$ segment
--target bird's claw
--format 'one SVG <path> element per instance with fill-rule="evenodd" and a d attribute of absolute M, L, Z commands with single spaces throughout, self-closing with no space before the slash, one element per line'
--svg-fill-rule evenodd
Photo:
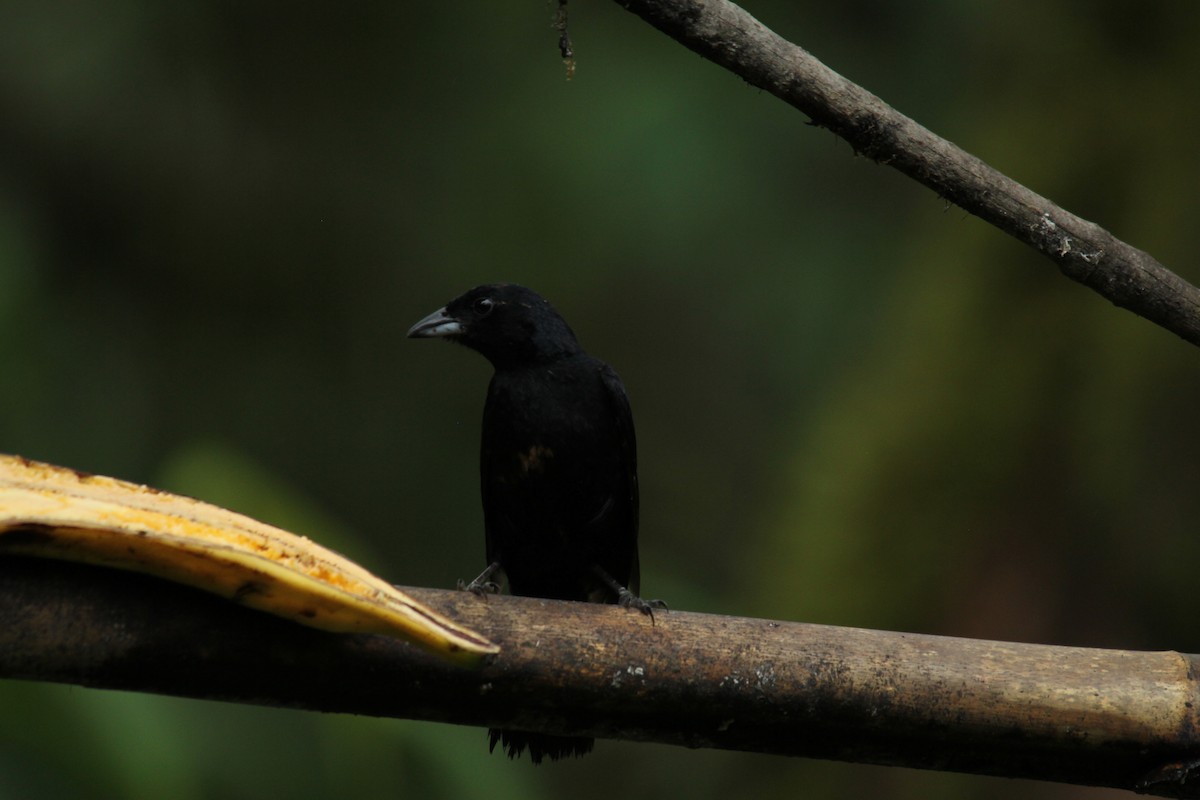
<path fill-rule="evenodd" d="M 650 617 L 653 624 L 655 610 L 668 610 L 667 604 L 659 599 L 644 599 L 623 587 L 618 594 L 617 602 L 619 606 L 636 610 Z"/>
<path fill-rule="evenodd" d="M 487 580 L 482 581 L 477 579 L 468 584 L 460 578 L 457 583 L 458 590 L 463 591 L 468 591 L 480 597 L 483 597 L 488 594 L 498 594 L 500 590 L 499 584 L 493 581 Z"/>

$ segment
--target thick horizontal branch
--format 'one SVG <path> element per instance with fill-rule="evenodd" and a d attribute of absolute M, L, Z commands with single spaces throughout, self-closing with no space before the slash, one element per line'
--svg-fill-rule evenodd
<path fill-rule="evenodd" d="M 823 127 L 844 138 L 858 152 L 901 171 L 947 199 L 1049 256 L 1067 276 L 1088 286 L 1113 302 L 1171 331 L 1193 344 L 1200 344 L 1200 291 L 1144 252 L 1121 241 L 1106 230 L 1067 211 L 1016 182 L 887 105 L 881 99 L 834 72 L 803 49 L 774 33 L 737 5 L 727 0 L 616 0 L 623 6 L 683 45 L 797 108 Z"/>
<path fill-rule="evenodd" d="M 1196 657 L 1169 652 L 1147 653 L 964 640 L 670 611 L 651 619 L 617 607 L 502 597 L 481 599 L 464 592 L 406 588 L 413 596 L 502 644 L 501 654 L 479 671 L 451 665 L 400 642 L 379 636 L 330 634 L 302 627 L 185 587 L 132 573 L 37 559 L 0 556 L 0 676 L 258 704 L 595 736 L 1131 788 L 1170 793 L 1182 788 L 1200 797 L 1200 783 L 1192 779 L 1198 750 Z"/>

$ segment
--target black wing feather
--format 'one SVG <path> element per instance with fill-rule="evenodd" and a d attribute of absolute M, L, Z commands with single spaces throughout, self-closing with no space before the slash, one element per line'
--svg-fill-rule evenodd
<path fill-rule="evenodd" d="M 601 369 L 601 379 L 606 390 L 616 428 L 615 432 L 620 445 L 622 473 L 624 478 L 623 497 L 617 500 L 628 502 L 624 531 L 613 531 L 619 541 L 613 543 L 614 550 L 619 551 L 624 564 L 614 565 L 615 571 L 610 573 L 620 581 L 624 578 L 624 585 L 635 594 L 639 592 L 640 570 L 638 559 L 639 497 L 636 438 L 631 407 L 625 387 L 615 371 L 605 363 Z"/>

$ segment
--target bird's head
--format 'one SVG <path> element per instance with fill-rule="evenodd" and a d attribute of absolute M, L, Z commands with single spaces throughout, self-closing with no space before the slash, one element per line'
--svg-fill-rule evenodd
<path fill-rule="evenodd" d="M 473 288 L 415 324 L 406 334 L 411 338 L 444 337 L 475 350 L 485 357 L 498 369 L 528 365 L 550 361 L 580 352 L 580 348 L 571 329 L 546 300 L 530 289 L 514 284 L 490 284 Z"/>

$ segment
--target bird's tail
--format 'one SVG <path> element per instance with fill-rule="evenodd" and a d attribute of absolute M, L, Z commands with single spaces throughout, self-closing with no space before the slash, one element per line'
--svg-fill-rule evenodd
<path fill-rule="evenodd" d="M 545 757 L 553 761 L 569 757 L 580 757 L 592 751 L 595 739 L 588 737 L 568 737 L 495 729 L 489 729 L 489 752 L 493 752 L 498 742 L 510 758 L 518 758 L 527 748 L 532 762 L 538 765 Z"/>

